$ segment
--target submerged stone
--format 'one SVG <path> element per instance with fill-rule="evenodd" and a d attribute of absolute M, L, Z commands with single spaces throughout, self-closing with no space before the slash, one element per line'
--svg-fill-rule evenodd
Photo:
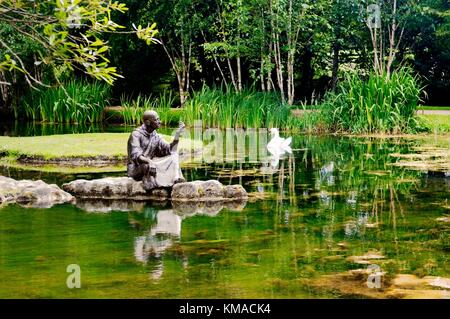
<path fill-rule="evenodd" d="M 393 279 L 393 284 L 396 288 L 405 289 L 426 289 L 432 287 L 443 289 L 450 289 L 450 278 L 430 276 L 426 276 L 422 278 L 420 278 L 414 275 L 408 274 L 399 274 Z"/>
<path fill-rule="evenodd" d="M 436 221 L 443 222 L 447 223 L 450 222 L 450 217 L 446 216 L 437 218 L 436 217 Z"/>
<path fill-rule="evenodd" d="M 374 262 L 371 260 L 377 260 L 386 258 L 379 253 L 375 251 L 371 251 L 366 254 L 361 256 L 351 256 L 347 258 L 347 261 L 358 264 L 371 264 Z"/>

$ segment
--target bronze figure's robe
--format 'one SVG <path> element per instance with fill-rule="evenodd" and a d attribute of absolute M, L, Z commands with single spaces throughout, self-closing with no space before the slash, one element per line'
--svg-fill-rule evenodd
<path fill-rule="evenodd" d="M 175 181 L 183 177 L 180 167 L 178 154 L 175 149 L 171 153 L 170 144 L 162 139 L 156 131 L 149 133 L 146 129 L 145 124 L 133 131 L 128 141 L 128 153 L 127 172 L 128 176 L 138 181 L 142 180 L 144 184 L 144 188 L 147 190 L 158 187 L 172 187 Z M 140 163 L 138 158 L 142 155 L 152 160 L 152 164 L 144 163 Z M 150 173 L 150 167 L 156 167 L 156 174 Z M 149 176 L 155 176 L 154 181 L 149 183 Z"/>

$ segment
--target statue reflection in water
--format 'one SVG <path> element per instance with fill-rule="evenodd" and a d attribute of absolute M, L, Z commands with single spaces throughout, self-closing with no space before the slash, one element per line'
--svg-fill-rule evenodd
<path fill-rule="evenodd" d="M 140 236 L 135 237 L 134 244 L 134 255 L 137 261 L 146 265 L 150 263 L 155 265 L 150 275 L 153 280 L 160 280 L 164 272 L 163 256 L 166 251 L 181 240 L 182 232 L 182 221 L 187 218 L 197 215 L 202 215 L 215 216 L 224 208 L 232 210 L 242 210 L 245 206 L 247 202 L 235 202 L 225 203 L 217 202 L 207 203 L 197 202 L 193 203 L 187 202 L 173 202 L 173 208 L 158 209 L 150 206 L 144 207 L 143 212 L 145 218 L 152 220 L 152 226 Z M 181 256 L 183 268 L 186 269 L 188 265 L 188 258 L 182 251 L 177 249 L 177 252 L 181 252 Z"/>
<path fill-rule="evenodd" d="M 150 259 L 154 259 L 157 263 L 155 268 L 151 273 L 151 277 L 156 280 L 161 278 L 163 271 L 162 255 L 164 251 L 173 245 L 175 241 L 179 240 L 181 236 L 181 227 L 182 217 L 174 213 L 173 209 L 165 209 L 157 211 L 147 206 L 143 213 L 152 216 L 149 218 L 155 218 L 156 222 L 145 235 L 136 237 L 134 243 L 134 255 L 137 261 L 146 264 Z"/>

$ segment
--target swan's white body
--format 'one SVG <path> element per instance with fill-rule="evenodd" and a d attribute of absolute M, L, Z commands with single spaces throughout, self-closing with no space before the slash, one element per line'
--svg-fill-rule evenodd
<path fill-rule="evenodd" d="M 282 138 L 279 136 L 279 132 L 277 128 L 272 128 L 271 130 L 270 128 L 271 135 L 272 137 L 267 146 L 267 150 L 271 153 L 272 157 L 271 158 L 271 166 L 273 167 L 277 167 L 281 156 L 285 154 L 286 153 L 292 153 L 292 150 L 290 146 L 292 139 L 291 137 L 286 138 Z"/>

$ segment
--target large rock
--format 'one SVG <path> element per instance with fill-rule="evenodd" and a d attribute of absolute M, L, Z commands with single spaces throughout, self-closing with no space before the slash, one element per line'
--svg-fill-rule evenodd
<path fill-rule="evenodd" d="M 166 200 L 171 198 L 174 201 L 242 201 L 248 198 L 247 193 L 243 187 L 239 185 L 234 185 L 224 186 L 219 182 L 215 180 L 186 182 L 175 184 L 173 187 L 170 196 L 170 190 L 166 189 L 155 189 L 149 192 L 144 191 L 141 181 L 136 181 L 128 177 L 110 177 L 106 178 L 93 180 L 76 180 L 63 185 L 63 189 L 77 198 L 87 199 L 91 198 L 108 199 L 149 200 Z"/>
<path fill-rule="evenodd" d="M 156 189 L 150 192 L 145 191 L 142 185 L 142 181 L 136 181 L 128 177 L 110 177 L 94 180 L 84 180 L 82 179 L 73 181 L 62 185 L 63 189 L 78 198 L 118 199 L 143 200 L 153 199 L 154 200 L 167 200 L 169 197 L 169 192 L 165 189 Z"/>
<path fill-rule="evenodd" d="M 248 197 L 247 193 L 241 185 L 234 185 L 224 186 L 219 182 L 215 180 L 210 180 L 206 181 L 197 181 L 181 183 L 174 185 L 173 187 L 171 196 L 173 201 L 231 201 L 246 200 Z"/>
<path fill-rule="evenodd" d="M 75 199 L 72 195 L 62 190 L 55 184 L 47 184 L 41 180 L 36 181 L 24 180 L 17 181 L 13 179 L 4 176 L 0 176 L 0 203 L 9 203 L 16 202 L 23 206 L 48 208 L 56 204 L 71 202 Z"/>

